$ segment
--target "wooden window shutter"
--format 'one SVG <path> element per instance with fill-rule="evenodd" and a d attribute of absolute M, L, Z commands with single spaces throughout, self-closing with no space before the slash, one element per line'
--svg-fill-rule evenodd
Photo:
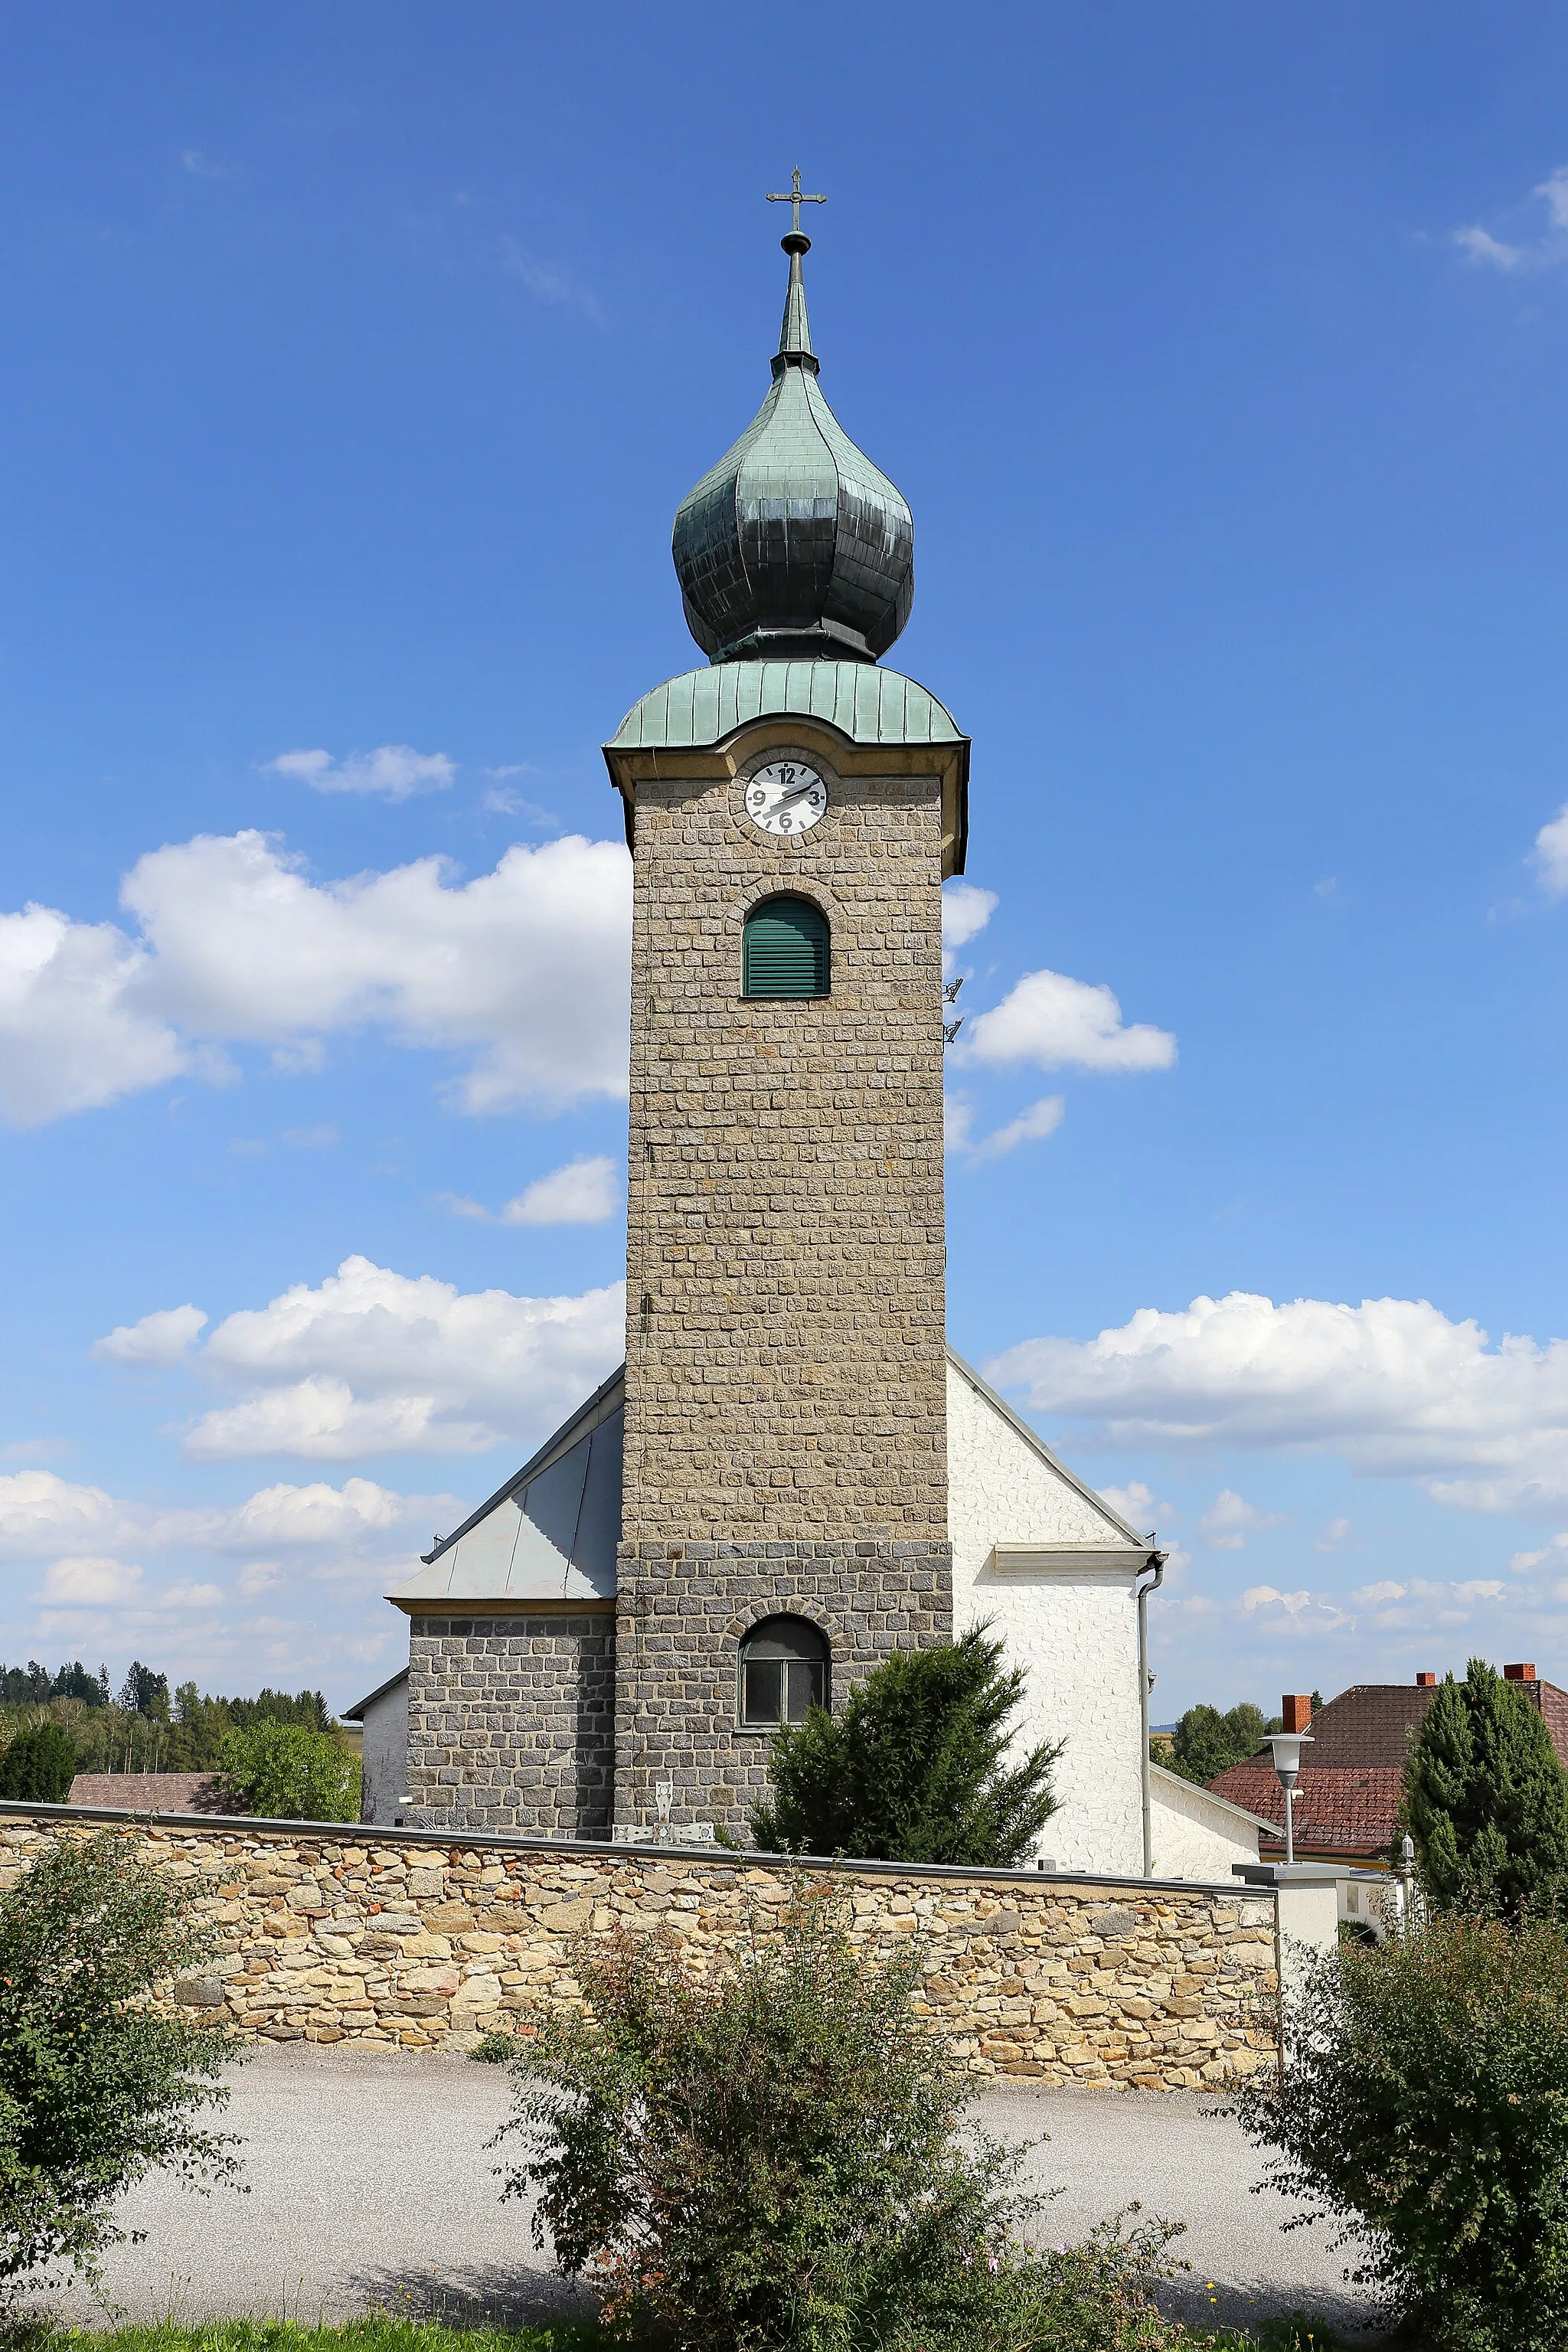
<path fill-rule="evenodd" d="M 748 915 L 743 930 L 743 994 L 750 998 L 795 999 L 825 997 L 829 993 L 830 935 L 827 919 L 815 903 L 796 896 L 779 896 L 760 902 Z"/>

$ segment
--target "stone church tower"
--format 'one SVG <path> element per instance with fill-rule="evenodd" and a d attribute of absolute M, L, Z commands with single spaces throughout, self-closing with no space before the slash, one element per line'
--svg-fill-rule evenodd
<path fill-rule="evenodd" d="M 741 1832 L 765 1784 L 769 1735 L 817 1702 L 833 1707 L 887 1654 L 990 1622 L 1027 1675 L 1021 1738 L 1066 1738 L 1049 1843 L 1062 1862 L 1131 1872 L 1152 1853 L 1142 1601 L 1162 1556 L 944 1345 L 941 882 L 963 867 L 970 744 L 927 689 L 880 666 L 912 603 L 912 520 L 902 497 L 844 435 L 822 395 L 807 320 L 797 206 L 782 335 L 763 408 L 678 511 L 672 550 L 689 622 L 708 662 L 645 695 L 605 749 L 635 863 L 626 1363 L 388 1597 L 410 1619 L 408 1665 L 349 1713 L 364 1724 L 366 1818 L 433 1829 L 633 1840 Z"/>
<path fill-rule="evenodd" d="M 679 508 L 672 547 L 689 626 L 711 663 L 645 696 L 605 751 L 624 805 L 635 870 L 623 1528 L 617 1560 L 616 1818 L 620 1825 L 742 1814 L 766 1780 L 763 1711 L 790 1659 L 748 1699 L 737 1678 L 742 1645 L 763 1620 L 831 1696 L 893 1649 L 952 1633 L 945 1404 L 941 881 L 962 866 L 968 745 L 926 690 L 875 666 L 906 622 L 912 595 L 912 519 L 900 493 L 845 436 L 822 395 L 808 326 L 801 263 L 810 239 L 786 235 L 790 280 L 772 386 L 756 419 Z"/>

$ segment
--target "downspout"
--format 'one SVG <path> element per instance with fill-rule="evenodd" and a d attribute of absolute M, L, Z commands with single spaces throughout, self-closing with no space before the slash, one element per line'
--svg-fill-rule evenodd
<path fill-rule="evenodd" d="M 1136 1591 L 1138 1620 L 1138 1661 L 1141 1736 L 1141 1787 L 1142 1849 L 1142 1874 L 1146 1879 L 1152 1876 L 1152 1787 L 1150 1765 L 1150 1697 L 1151 1679 L 1148 1669 L 1148 1638 L 1147 1599 L 1162 1584 L 1167 1556 L 1152 1548 L 1148 1565 L 1153 1570 L 1150 1581 L 1139 1585 Z"/>

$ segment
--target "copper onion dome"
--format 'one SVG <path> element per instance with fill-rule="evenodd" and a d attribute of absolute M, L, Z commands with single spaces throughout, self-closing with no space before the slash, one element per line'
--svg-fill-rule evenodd
<path fill-rule="evenodd" d="M 908 620 L 913 595 L 912 516 L 899 490 L 844 435 L 817 384 L 818 362 L 812 351 L 801 265 L 812 241 L 795 227 L 781 240 L 789 259 L 789 282 L 772 388 L 749 428 L 684 499 L 674 522 L 672 551 L 690 633 L 712 662 L 771 657 L 875 661 L 893 644 Z"/>

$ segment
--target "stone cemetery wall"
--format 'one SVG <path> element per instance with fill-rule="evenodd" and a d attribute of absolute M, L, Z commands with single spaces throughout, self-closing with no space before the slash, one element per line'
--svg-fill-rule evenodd
<path fill-rule="evenodd" d="M 413 2050 L 468 2045 L 483 2031 L 523 2032 L 541 2007 L 580 2000 L 571 1961 L 575 1939 L 626 1927 L 669 1930 L 700 1967 L 723 1959 L 752 1912 L 775 1912 L 811 1865 L 586 1844 L 442 1840 L 420 1833 L 101 1813 L 15 1805 L 0 1806 L 0 1887 L 8 1886 L 51 1841 L 112 1829 L 165 1875 L 195 1887 L 222 1944 L 210 1973 L 175 1987 L 184 2004 L 223 2009 L 242 2033 L 271 2039 L 371 2042 Z M 1273 2045 L 1248 2011 L 1277 1988 L 1273 1893 L 840 1863 L 826 1867 L 852 1896 L 857 1934 L 879 1949 L 919 1934 L 929 1954 L 917 2009 L 976 2072 L 1120 2087 L 1205 2089 L 1251 2069 Z"/>

